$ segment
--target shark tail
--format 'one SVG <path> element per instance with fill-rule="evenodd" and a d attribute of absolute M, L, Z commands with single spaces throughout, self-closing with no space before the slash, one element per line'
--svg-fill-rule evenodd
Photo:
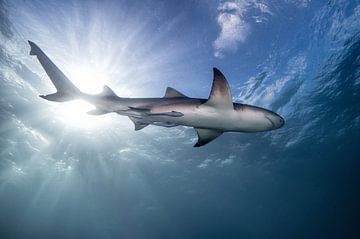
<path fill-rule="evenodd" d="M 30 41 L 28 41 L 31 48 L 30 55 L 35 55 L 38 59 L 40 63 L 49 77 L 55 87 L 57 91 L 56 93 L 45 95 L 40 95 L 40 97 L 50 101 L 54 101 L 61 102 L 73 100 L 81 97 L 82 93 L 65 75 L 50 59 L 36 44 Z"/>

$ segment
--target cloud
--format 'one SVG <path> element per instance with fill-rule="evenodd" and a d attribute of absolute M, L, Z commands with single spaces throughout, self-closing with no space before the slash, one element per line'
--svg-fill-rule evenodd
<path fill-rule="evenodd" d="M 268 14 L 272 15 L 271 11 L 267 4 L 262 1 L 252 0 L 238 0 L 236 1 L 231 1 L 223 2 L 219 4 L 218 9 L 217 22 L 220 27 L 220 32 L 217 38 L 213 43 L 214 51 L 214 56 L 220 58 L 224 57 L 226 52 L 235 52 L 239 44 L 243 43 L 249 35 L 251 30 L 249 22 L 247 20 L 246 15 L 250 9 L 259 10 L 261 15 Z M 262 22 L 263 17 L 255 15 L 255 16 L 250 17 L 257 22 Z"/>

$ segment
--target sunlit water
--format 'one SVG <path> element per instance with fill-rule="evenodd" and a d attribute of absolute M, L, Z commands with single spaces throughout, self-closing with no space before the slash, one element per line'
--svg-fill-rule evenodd
<path fill-rule="evenodd" d="M 359 134 L 360 130 L 360 1 L 310 1 L 304 0 L 264 1 L 248 0 L 231 2 L 206 1 L 181 3 L 153 1 L 106 2 L 6 1 L 0 4 L 0 238 L 360 238 L 359 224 L 360 214 Z M 212 67 L 216 66 L 224 72 L 231 86 L 234 100 L 271 109 L 285 117 L 285 127 L 272 132 L 251 134 L 226 133 L 207 146 L 197 149 L 191 148 L 197 139 L 193 129 L 184 127 L 166 128 L 151 126 L 135 132 L 133 124 L 128 118 L 113 114 L 94 116 L 85 113 L 94 107 L 82 101 L 59 103 L 42 100 L 38 95 L 53 93 L 54 88 L 35 57 L 29 56 L 28 39 L 36 42 L 78 87 L 87 93 L 98 93 L 106 83 L 121 97 L 161 97 L 168 85 L 192 97 L 207 98 L 211 87 Z"/>

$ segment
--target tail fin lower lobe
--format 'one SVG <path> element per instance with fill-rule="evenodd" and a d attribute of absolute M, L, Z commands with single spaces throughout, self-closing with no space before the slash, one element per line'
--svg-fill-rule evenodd
<path fill-rule="evenodd" d="M 56 101 L 60 102 L 73 100 L 79 97 L 81 92 L 64 74 L 49 58 L 34 42 L 28 41 L 31 48 L 30 55 L 35 55 L 38 59 L 43 68 L 58 91 L 54 94 L 44 95 L 39 96 L 50 101 Z"/>

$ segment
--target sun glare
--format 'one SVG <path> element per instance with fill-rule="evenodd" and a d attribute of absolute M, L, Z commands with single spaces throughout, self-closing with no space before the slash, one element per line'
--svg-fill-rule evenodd
<path fill-rule="evenodd" d="M 74 67 L 69 69 L 69 77 L 72 82 L 82 91 L 86 93 L 93 94 L 100 93 L 103 86 L 107 80 L 107 74 L 101 70 L 87 66 L 83 65 L 78 65 Z"/>
<path fill-rule="evenodd" d="M 90 128 L 91 126 L 95 125 L 98 120 L 95 116 L 89 115 L 88 116 L 87 112 L 94 108 L 92 105 L 85 102 L 81 100 L 76 100 L 74 101 L 61 103 L 56 110 L 56 113 L 59 119 L 63 122 L 72 127 L 86 128 Z"/>
<path fill-rule="evenodd" d="M 88 129 L 95 125 L 101 121 L 103 121 L 96 116 L 89 115 L 86 113 L 95 107 L 90 104 L 81 100 L 75 100 L 73 101 L 65 102 L 58 105 L 57 114 L 61 120 L 68 125 L 74 127 L 84 128 Z M 68 74 L 69 79 L 83 92 L 90 94 L 96 94 L 101 92 L 103 86 L 107 80 L 107 75 L 100 70 L 86 66 L 80 65 L 69 69 Z"/>

